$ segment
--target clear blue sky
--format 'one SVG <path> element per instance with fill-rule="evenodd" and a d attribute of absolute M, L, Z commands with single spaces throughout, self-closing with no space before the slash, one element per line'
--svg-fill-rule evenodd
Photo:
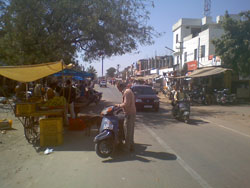
<path fill-rule="evenodd" d="M 120 70 L 122 70 L 126 67 L 139 60 L 139 59 L 148 58 L 154 57 L 156 53 L 156 55 L 164 55 L 172 53 L 164 47 L 167 46 L 172 49 L 172 37 L 173 39 L 172 30 L 172 26 L 181 18 L 203 18 L 204 0 L 154 0 L 155 7 L 150 9 L 151 14 L 149 24 L 152 26 L 159 32 L 165 33 L 159 38 L 154 39 L 155 43 L 151 46 L 145 46 L 138 49 L 140 53 L 136 54 L 134 53 L 130 54 L 126 54 L 122 56 L 115 56 L 108 59 L 104 59 L 104 76 L 106 73 L 106 69 L 112 67 L 116 67 L 119 63 L 121 66 Z M 211 15 L 214 21 L 218 15 L 224 15 L 226 10 L 228 10 L 229 14 L 236 14 L 242 11 L 250 10 L 250 0 L 211 0 Z M 101 60 L 98 62 L 90 64 L 94 66 L 98 73 L 98 76 L 101 76 Z M 80 59 L 80 63 L 87 67 L 89 64 L 85 62 L 82 64 Z"/>

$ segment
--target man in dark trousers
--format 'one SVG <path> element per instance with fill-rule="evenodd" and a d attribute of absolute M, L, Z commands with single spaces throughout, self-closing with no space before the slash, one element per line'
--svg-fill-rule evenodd
<path fill-rule="evenodd" d="M 71 82 L 72 81 L 68 80 L 66 82 L 66 89 L 65 87 L 63 91 L 62 89 L 60 95 L 65 97 L 65 98 L 67 102 L 67 107 L 68 105 L 67 109 L 69 109 L 71 116 L 71 118 L 75 119 L 76 116 L 74 110 L 74 102 L 76 98 L 76 92 L 75 88 L 72 87 Z"/>
<path fill-rule="evenodd" d="M 121 83 L 117 85 L 118 90 L 123 93 L 123 102 L 120 104 L 116 104 L 116 106 L 123 108 L 125 115 L 124 124 L 125 142 L 126 151 L 134 151 L 134 128 L 136 115 L 135 98 L 133 93 L 131 89 L 127 87 L 125 83 Z"/>

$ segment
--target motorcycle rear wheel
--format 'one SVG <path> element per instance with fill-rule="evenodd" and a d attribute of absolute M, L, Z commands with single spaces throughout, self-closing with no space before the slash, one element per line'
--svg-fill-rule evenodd
<path fill-rule="evenodd" d="M 108 139 L 110 140 L 101 140 L 101 141 L 96 143 L 95 146 L 95 150 L 97 155 L 102 158 L 106 158 L 110 156 L 113 153 L 114 149 L 114 143 L 113 145 L 112 140 Z"/>

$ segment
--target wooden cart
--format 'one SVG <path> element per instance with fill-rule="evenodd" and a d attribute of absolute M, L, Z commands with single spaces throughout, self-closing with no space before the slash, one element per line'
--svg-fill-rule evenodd
<path fill-rule="evenodd" d="M 24 128 L 24 134 L 26 138 L 29 143 L 34 144 L 38 141 L 40 133 L 39 124 L 39 118 L 43 117 L 47 117 L 51 116 L 56 117 L 64 117 L 64 109 L 55 109 L 37 110 L 37 104 L 35 103 L 20 103 L 16 104 L 16 117 L 18 117 L 22 124 Z M 22 106 L 25 106 L 25 108 L 20 107 Z M 18 110 L 22 108 L 24 110 Z"/>

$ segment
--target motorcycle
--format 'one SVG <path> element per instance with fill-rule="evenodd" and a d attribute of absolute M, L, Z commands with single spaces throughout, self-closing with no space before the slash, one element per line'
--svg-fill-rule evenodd
<path fill-rule="evenodd" d="M 125 141 L 125 137 L 123 129 L 123 125 L 124 117 L 122 109 L 118 107 L 112 106 L 106 108 L 100 113 L 103 117 L 100 128 L 99 133 L 94 139 L 95 146 L 95 150 L 97 155 L 102 158 L 106 158 L 110 156 L 115 150 L 115 149 L 118 145 L 122 145 Z"/>
<path fill-rule="evenodd" d="M 91 103 L 95 103 L 97 105 L 100 101 L 102 97 L 102 92 L 99 92 L 93 89 L 90 89 L 89 87 L 87 95 L 88 101 L 87 106 L 91 104 Z"/>
<path fill-rule="evenodd" d="M 232 104 L 236 102 L 236 96 L 235 94 L 231 94 L 229 93 L 229 89 L 224 89 L 220 91 L 214 90 L 216 101 L 219 104 L 225 104 L 230 103 Z"/>
<path fill-rule="evenodd" d="M 201 104 L 205 104 L 205 105 L 207 104 L 206 95 L 204 91 L 202 90 L 195 90 L 192 92 L 190 92 L 190 98 L 192 102 L 192 104 L 195 103 Z"/>
<path fill-rule="evenodd" d="M 188 100 L 180 100 L 182 101 L 178 101 L 174 106 L 173 104 L 172 113 L 173 117 L 177 119 L 182 120 L 186 123 L 188 123 L 190 114 L 190 104 Z"/>

